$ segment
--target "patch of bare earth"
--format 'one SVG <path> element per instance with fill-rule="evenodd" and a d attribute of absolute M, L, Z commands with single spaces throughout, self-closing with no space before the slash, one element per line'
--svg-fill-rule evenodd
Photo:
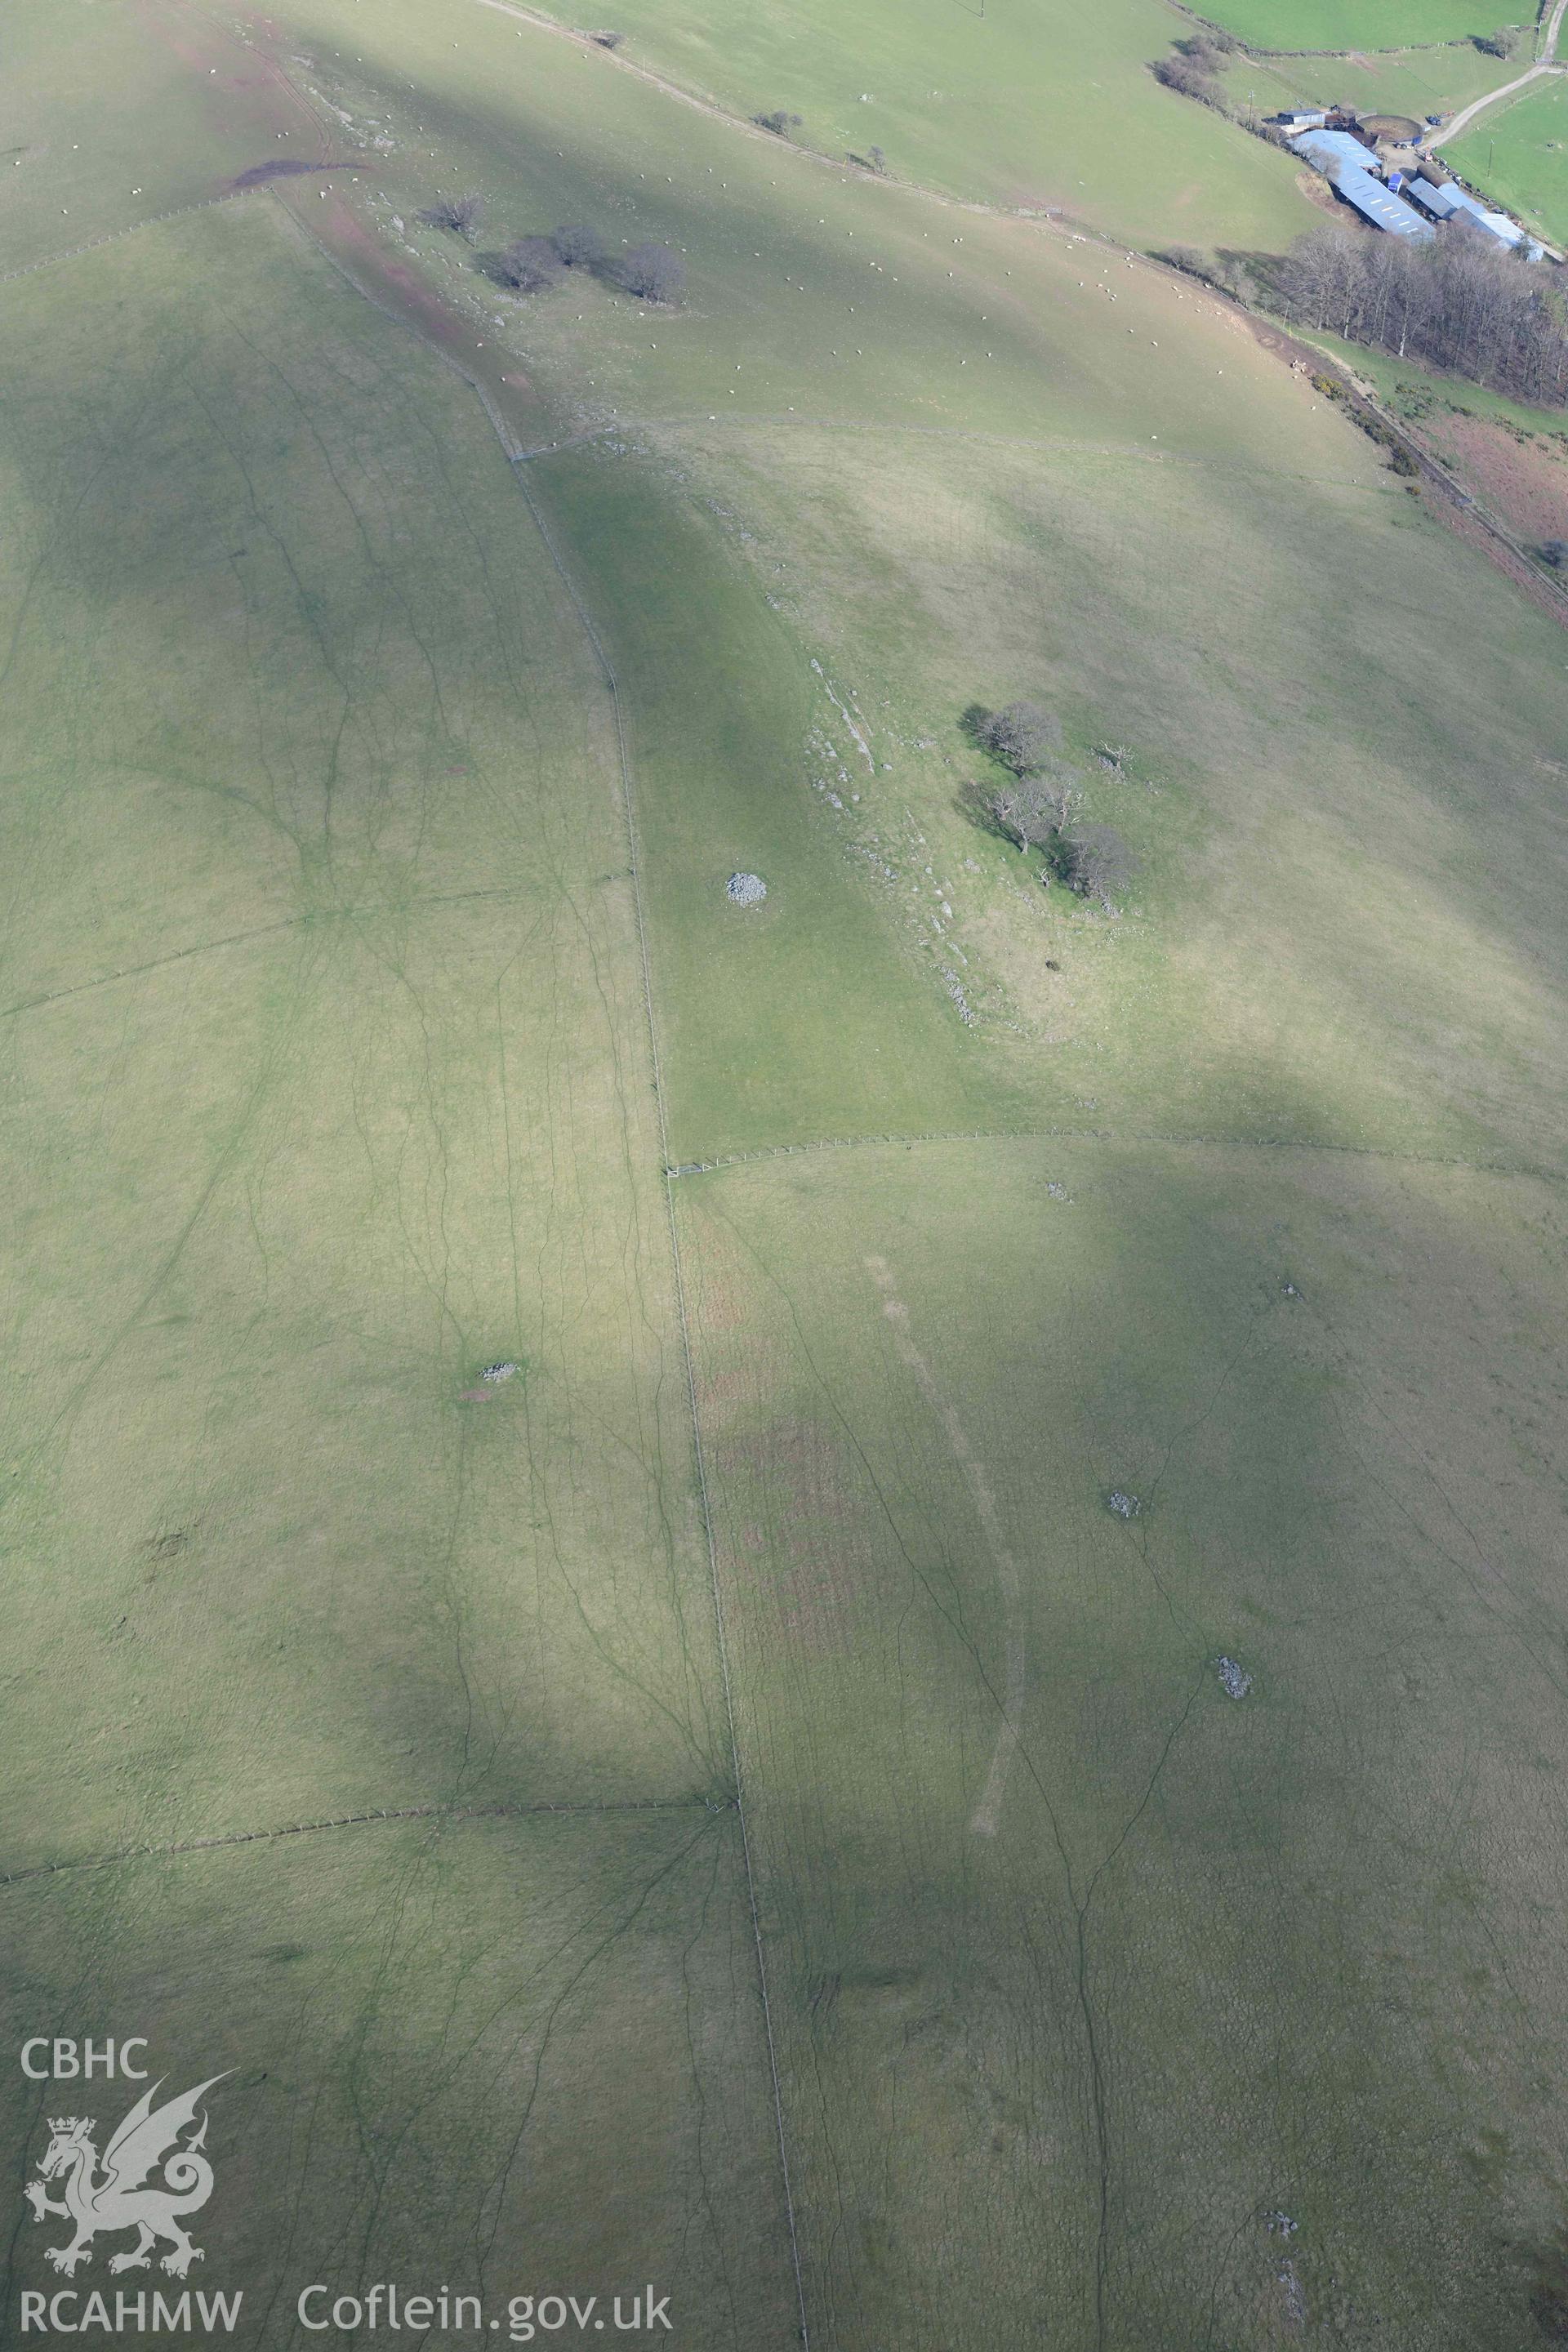
<path fill-rule="evenodd" d="M 1521 442 L 1505 425 L 1468 414 L 1449 415 L 1423 423 L 1423 437 L 1462 482 L 1478 495 L 1520 539 L 1534 545 L 1553 539 L 1568 540 L 1568 447 L 1535 436 Z"/>

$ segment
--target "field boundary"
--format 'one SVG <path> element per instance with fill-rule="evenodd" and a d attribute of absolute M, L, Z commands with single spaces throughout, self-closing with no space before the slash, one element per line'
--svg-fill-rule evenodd
<path fill-rule="evenodd" d="M 705 1810 L 712 1813 L 733 1810 L 733 1799 L 697 1795 L 685 1797 L 590 1801 L 545 1801 L 526 1804 L 427 1804 L 371 1810 L 258 1829 L 219 1833 L 196 1839 L 146 1843 L 93 1855 L 66 1858 L 0 1874 L 0 1887 L 69 1872 L 104 1868 L 132 1861 L 237 1847 L 350 1827 L 414 1820 L 460 1821 L 496 1818 L 510 1819 Z"/>
<path fill-rule="evenodd" d="M 1331 1140 L 1286 1137 L 1251 1137 L 1194 1131 L 1122 1129 L 1059 1124 L 1014 1128 L 875 1133 L 757 1147 L 700 1160 L 667 1164 L 664 1171 L 668 1182 L 760 1161 L 833 1151 L 987 1140 L 1062 1139 L 1115 1144 L 1150 1143 L 1185 1148 L 1315 1152 L 1461 1169 L 1471 1172 L 1509 1176 L 1558 1183 L 1568 1181 L 1568 1171 L 1526 1163 L 1468 1160 L 1464 1157 Z"/>
<path fill-rule="evenodd" d="M 698 1494 L 709 1563 L 717 1647 L 730 1744 L 734 1797 L 755 1953 L 765 2043 L 772 2084 L 781 2175 L 800 2324 L 799 2342 L 809 2348 L 810 2337 L 759 1903 L 753 1868 L 722 1603 L 714 1522 L 708 1485 L 669 1154 L 647 921 L 641 881 L 631 762 L 615 668 L 522 474 L 514 463 L 510 469 L 539 534 L 561 578 L 599 664 L 611 701 L 622 779 L 622 798 L 643 982 L 651 1079 L 658 1133 L 675 1298 L 683 1357 Z"/>
<path fill-rule="evenodd" d="M 747 431 L 780 429 L 814 431 L 874 437 L 887 436 L 925 437 L 982 446 L 1027 451 L 1043 457 L 1091 455 L 1116 461 L 1132 461 L 1158 467 L 1191 468 L 1245 480 L 1286 480 L 1338 489 L 1386 488 L 1382 477 L 1366 486 L 1340 477 L 1265 466 L 1237 466 L 1197 454 L 1151 450 L 1146 444 L 1100 442 L 1078 436 L 1024 436 L 903 422 L 808 416 L 794 413 L 728 412 L 721 415 L 695 413 L 614 420 L 554 442 L 519 451 L 511 461 L 514 465 L 533 464 L 617 434 L 703 431 L 710 425 Z"/>
<path fill-rule="evenodd" d="M 103 235 L 76 247 L 45 257 L 10 271 L 0 273 L 0 284 L 12 283 L 37 272 L 79 257 L 148 229 L 188 215 L 201 210 L 266 192 L 261 186 L 247 188 L 230 188 L 210 196 L 154 215 Z"/>
<path fill-rule="evenodd" d="M 476 394 L 509 462 L 508 467 L 538 535 L 573 606 L 609 696 L 616 742 L 647 1025 L 651 1082 L 658 1134 L 675 1300 L 684 1363 L 697 1488 L 708 1555 L 718 1654 L 730 1742 L 734 1809 L 738 1819 L 773 2105 L 782 2182 L 800 2324 L 799 2341 L 809 2347 L 810 2338 L 762 1927 L 746 1812 L 718 1564 L 717 1543 L 707 1481 L 684 1278 L 672 1185 L 648 941 L 637 833 L 633 774 L 618 682 L 607 652 L 516 459 L 521 455 L 518 442 L 487 388 L 460 361 L 364 287 L 357 277 L 279 199 L 279 208 L 315 248 L 363 299 L 440 360 Z"/>

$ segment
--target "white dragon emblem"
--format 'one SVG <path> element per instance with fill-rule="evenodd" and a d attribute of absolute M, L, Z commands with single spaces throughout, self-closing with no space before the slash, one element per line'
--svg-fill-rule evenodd
<path fill-rule="evenodd" d="M 46 2260 L 68 2276 L 91 2259 L 90 2242 L 99 2232 L 139 2231 L 136 2246 L 110 2258 L 111 2273 L 149 2265 L 153 2244 L 164 2240 L 172 2248 L 160 2265 L 166 2272 L 184 2278 L 192 2262 L 205 2258 L 182 2226 L 182 2219 L 205 2205 L 214 2186 L 213 2168 L 204 2153 L 206 2116 L 190 2140 L 181 2146 L 178 2136 L 195 2120 L 204 2095 L 225 2076 L 219 2075 L 153 2109 L 160 2084 L 154 2083 L 121 2122 L 104 2152 L 100 2174 L 92 2117 L 50 2117 L 51 2141 L 37 2168 L 42 2179 L 26 2182 L 25 2193 L 37 2222 L 53 2214 L 73 2221 L 76 2233 L 69 2244 L 46 2248 Z M 49 2200 L 43 2183 L 64 2175 L 63 2200 Z M 163 2185 L 144 2186 L 161 2167 Z"/>

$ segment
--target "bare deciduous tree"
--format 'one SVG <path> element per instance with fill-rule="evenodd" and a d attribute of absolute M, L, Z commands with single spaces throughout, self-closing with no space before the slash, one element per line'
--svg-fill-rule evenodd
<path fill-rule="evenodd" d="M 974 782 L 964 786 L 964 802 L 986 826 L 1014 844 L 1024 856 L 1033 849 L 1052 852 L 1064 825 L 1070 822 L 1082 798 L 1065 778 L 1051 780 L 1030 775 L 1009 782 Z"/>
<path fill-rule="evenodd" d="M 419 218 L 426 224 L 448 231 L 470 242 L 478 228 L 482 212 L 482 201 L 477 194 L 470 193 L 440 198 L 420 214 Z"/>
<path fill-rule="evenodd" d="M 1138 866 L 1135 855 L 1115 828 L 1100 824 L 1087 824 L 1058 833 L 1053 845 L 1052 861 L 1060 877 L 1079 895 L 1108 900 L 1125 892 Z"/>
<path fill-rule="evenodd" d="M 964 715 L 963 724 L 973 741 L 1019 778 L 1043 772 L 1062 742 L 1060 723 L 1038 703 L 1022 699 L 995 711 L 975 704 Z"/>
<path fill-rule="evenodd" d="M 605 243 L 599 232 L 589 225 L 574 224 L 559 226 L 551 232 L 548 241 L 562 266 L 594 270 L 603 266 L 606 257 Z"/>
<path fill-rule="evenodd" d="M 516 292 L 531 293 L 546 290 L 556 284 L 562 276 L 562 265 L 551 238 L 534 234 L 517 238 L 501 252 L 489 258 L 489 274 L 500 284 Z"/>
<path fill-rule="evenodd" d="M 673 305 L 679 300 L 685 286 L 685 265 L 681 257 L 667 245 L 650 241 L 631 248 L 623 260 L 619 273 L 623 283 L 636 298 L 652 303 Z"/>
<path fill-rule="evenodd" d="M 779 110 L 773 111 L 758 113 L 752 119 L 756 125 L 780 137 L 787 137 L 790 131 L 802 126 L 803 119 L 799 114 Z"/>

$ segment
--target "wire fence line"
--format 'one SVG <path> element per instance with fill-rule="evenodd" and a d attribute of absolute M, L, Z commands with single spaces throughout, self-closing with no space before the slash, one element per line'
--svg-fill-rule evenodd
<path fill-rule="evenodd" d="M 650 1079 L 660 1149 L 672 1279 L 683 1360 L 696 1482 L 710 1571 L 710 1591 L 734 1794 L 775 2124 L 777 2148 L 799 2323 L 798 2342 L 809 2351 L 810 2333 L 760 1906 L 745 1807 L 744 1785 L 720 1575 L 715 1522 L 708 1482 L 678 1221 L 676 1217 L 647 922 L 642 885 L 633 772 L 624 713 L 615 667 L 519 464 L 519 447 L 495 416 L 490 402 L 480 393 L 510 459 L 514 479 L 603 673 L 615 726 L 643 992 Z"/>
<path fill-rule="evenodd" d="M 1568 1171 L 1529 1163 L 1472 1160 L 1458 1154 L 1441 1154 L 1333 1139 L 1294 1137 L 1261 1137 L 1194 1131 L 1128 1129 L 1058 1124 L 1014 1128 L 870 1133 L 759 1147 L 665 1166 L 668 1181 L 753 1162 L 834 1151 L 973 1141 L 1054 1139 L 1106 1143 L 1161 1144 L 1174 1147 L 1331 1153 L 1561 1182 Z"/>
<path fill-rule="evenodd" d="M 346 1827 L 410 1821 L 456 1821 L 691 1811 L 724 1811 L 733 1810 L 733 1797 L 698 1796 L 592 1801 L 544 1801 L 525 1804 L 493 1803 L 474 1805 L 430 1803 L 397 1808 L 381 1808 L 187 1840 L 148 1843 L 92 1855 L 69 1857 L 0 1874 L 0 1887 L 76 1871 L 100 1869 L 136 1860 L 166 1857 L 313 1834 Z"/>
<path fill-rule="evenodd" d="M 0 274 L 0 284 L 12 282 L 134 236 L 148 228 L 192 215 L 200 210 L 233 202 L 264 191 L 260 188 L 230 188 L 213 195 L 151 215 L 120 229 L 110 231 L 79 246 L 41 257 L 31 263 Z"/>

